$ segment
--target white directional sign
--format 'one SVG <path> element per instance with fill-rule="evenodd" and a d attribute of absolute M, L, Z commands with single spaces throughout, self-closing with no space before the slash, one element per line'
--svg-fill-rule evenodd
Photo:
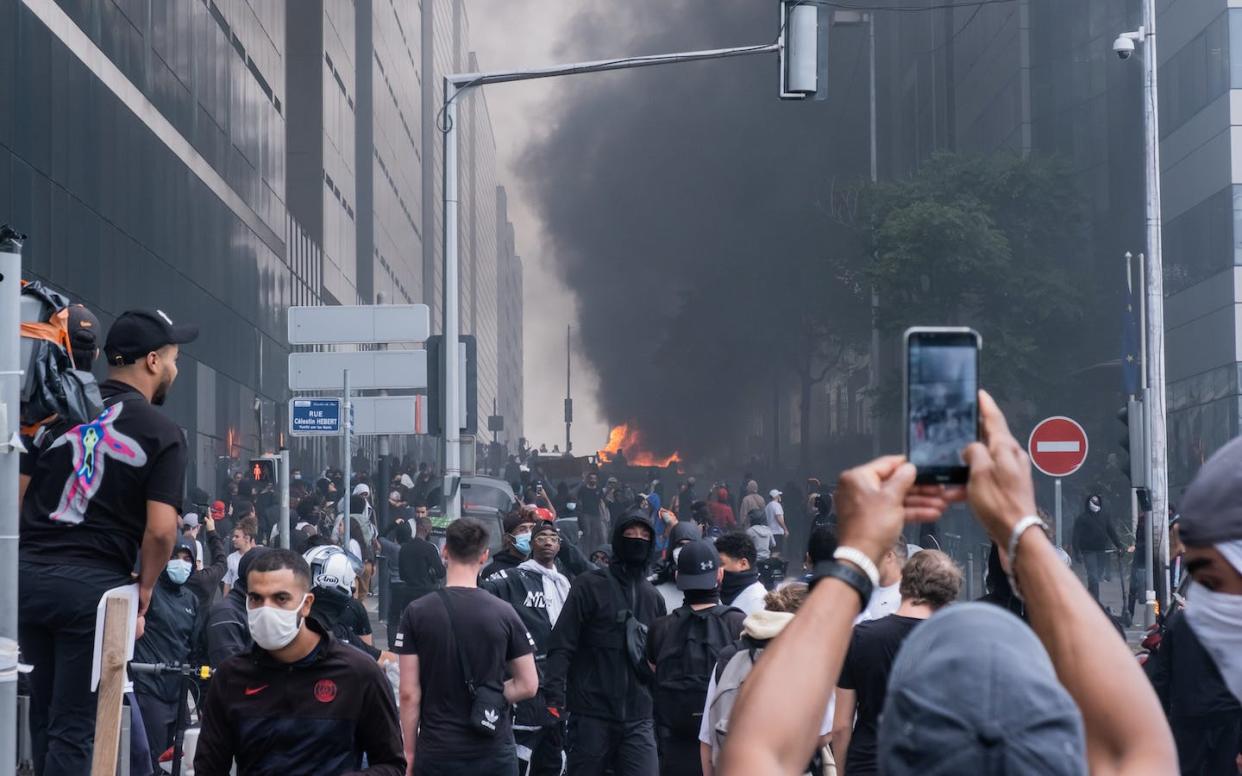
<path fill-rule="evenodd" d="M 355 397 L 350 401 L 354 412 L 353 435 L 414 434 L 427 434 L 427 415 L 426 396 L 376 396 L 374 397 Z"/>
<path fill-rule="evenodd" d="M 288 340 L 291 345 L 325 344 L 370 344 L 424 342 L 430 334 L 430 313 L 427 304 L 405 305 L 311 306 L 290 307 L 288 315 Z"/>
<path fill-rule="evenodd" d="M 391 350 L 329 353 L 290 353 L 288 360 L 288 381 L 290 390 L 341 390 L 344 370 L 350 370 L 351 390 L 417 389 L 427 387 L 427 370 L 426 351 L 398 351 Z"/>

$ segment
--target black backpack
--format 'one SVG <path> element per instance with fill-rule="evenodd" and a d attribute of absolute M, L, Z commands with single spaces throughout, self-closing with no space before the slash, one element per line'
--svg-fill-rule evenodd
<path fill-rule="evenodd" d="M 677 738 L 697 738 L 711 675 L 715 668 L 719 653 L 735 642 L 737 634 L 731 632 L 725 616 L 733 608 L 719 604 L 710 609 L 695 611 L 686 606 L 678 608 L 670 615 L 675 620 L 656 658 L 656 676 L 654 686 L 655 711 L 659 727 Z"/>

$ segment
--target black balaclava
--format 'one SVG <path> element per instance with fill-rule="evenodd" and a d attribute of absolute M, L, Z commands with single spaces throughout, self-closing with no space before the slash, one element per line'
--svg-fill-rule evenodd
<path fill-rule="evenodd" d="M 720 599 L 719 592 L 719 588 L 713 588 L 709 590 L 690 590 L 684 591 L 684 603 L 687 605 L 710 604 L 718 603 Z"/>
<path fill-rule="evenodd" d="M 725 571 L 720 589 L 721 600 L 726 604 L 731 604 L 743 590 L 759 581 L 757 569 L 749 569 L 741 572 L 735 572 Z"/>
<path fill-rule="evenodd" d="M 625 538 L 624 533 L 627 528 L 635 524 L 641 524 L 648 529 L 648 535 L 654 538 L 654 529 L 650 517 L 640 510 L 631 510 L 619 519 L 613 529 L 612 542 L 613 549 L 612 560 L 613 567 L 621 566 L 629 575 L 644 575 L 651 559 L 654 540 L 650 539 Z"/>

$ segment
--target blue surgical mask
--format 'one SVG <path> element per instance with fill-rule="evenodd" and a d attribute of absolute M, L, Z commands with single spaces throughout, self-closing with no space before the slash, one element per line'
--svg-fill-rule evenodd
<path fill-rule="evenodd" d="M 166 571 L 171 581 L 178 585 L 184 584 L 188 579 L 192 570 L 192 566 L 190 562 L 182 559 L 171 559 L 166 565 Z"/>
<path fill-rule="evenodd" d="M 522 555 L 529 555 L 531 551 L 531 537 L 529 533 L 518 536 L 514 538 L 514 546 Z"/>

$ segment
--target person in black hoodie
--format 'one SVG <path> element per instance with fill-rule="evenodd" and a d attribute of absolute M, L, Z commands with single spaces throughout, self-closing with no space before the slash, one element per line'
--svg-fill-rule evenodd
<path fill-rule="evenodd" d="M 134 661 L 140 663 L 184 664 L 188 661 L 200 623 L 198 615 L 199 602 L 195 593 L 188 586 L 195 560 L 194 545 L 180 540 L 174 547 L 172 556 L 157 580 L 145 618 L 143 636 L 134 643 Z M 137 673 L 133 676 L 134 690 L 153 760 L 152 767 L 159 772 L 158 759 L 172 742 L 179 704 L 185 700 L 186 687 L 181 676 Z"/>
<path fill-rule="evenodd" d="M 1075 522 L 1072 536 L 1074 553 L 1081 557 L 1086 567 L 1088 590 L 1095 599 L 1099 601 L 1099 585 L 1102 577 L 1107 577 L 1107 554 L 1108 549 L 1121 550 L 1123 545 L 1107 512 L 1103 510 L 1101 496 L 1093 494 L 1086 499 L 1083 512 Z"/>
<path fill-rule="evenodd" d="M 646 629 L 667 612 L 662 598 L 646 577 L 654 547 L 654 528 L 649 516 L 637 509 L 621 515 L 613 525 L 612 542 L 615 552 L 610 566 L 577 576 L 551 635 L 545 679 L 545 698 L 552 714 L 566 708 L 570 714 L 566 742 L 568 776 L 591 776 L 611 768 L 614 776 L 647 776 L 658 771 L 651 693 L 648 684 L 652 676 L 644 654 Z"/>
<path fill-rule="evenodd" d="M 1180 769 L 1183 774 L 1225 774 L 1234 772 L 1242 734 L 1242 708 L 1225 683 L 1217 666 L 1196 635 L 1181 608 L 1171 615 L 1167 629 L 1157 650 L 1144 668 L 1164 708 L 1177 747 Z"/>

